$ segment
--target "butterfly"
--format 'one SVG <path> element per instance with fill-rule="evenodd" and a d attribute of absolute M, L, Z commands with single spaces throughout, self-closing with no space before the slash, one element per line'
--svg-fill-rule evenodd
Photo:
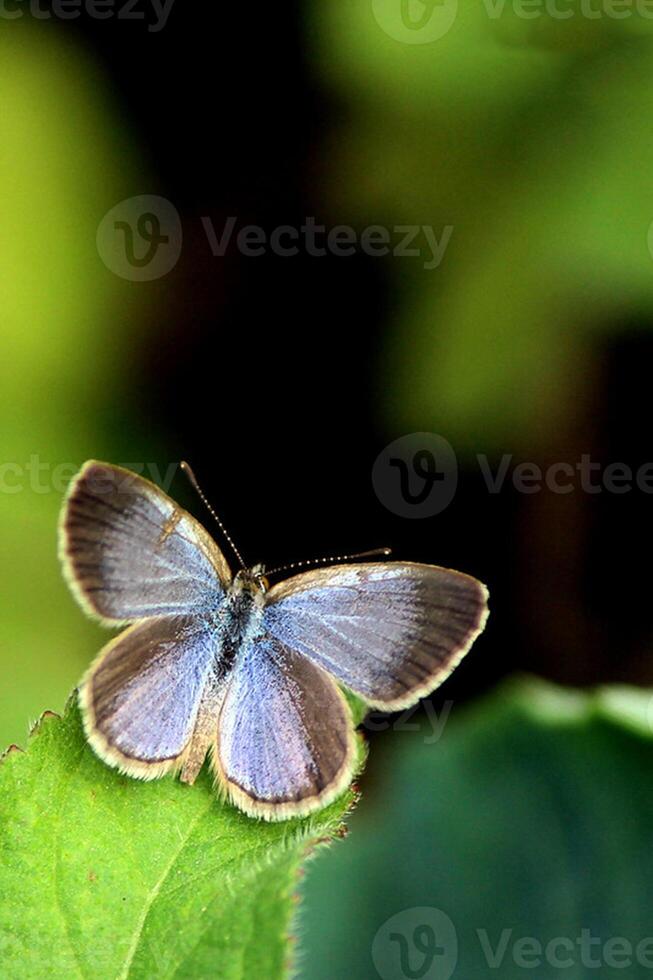
<path fill-rule="evenodd" d="M 261 564 L 232 573 L 218 545 L 200 523 L 152 482 L 124 468 L 89 460 L 70 484 L 60 519 L 60 554 L 66 579 L 83 610 L 107 627 L 127 627 L 104 647 L 79 684 L 79 697 L 87 740 L 101 759 L 133 778 L 152 779 L 174 771 L 192 785 L 209 753 L 218 792 L 250 816 L 273 820 L 303 816 L 329 803 L 348 787 L 357 766 L 357 740 L 343 685 L 374 708 L 389 711 L 406 708 L 436 688 L 461 660 L 483 628 L 488 614 L 486 586 L 468 575 L 431 565 L 408 562 L 378 562 L 341 564 L 304 571 L 270 587 Z"/>

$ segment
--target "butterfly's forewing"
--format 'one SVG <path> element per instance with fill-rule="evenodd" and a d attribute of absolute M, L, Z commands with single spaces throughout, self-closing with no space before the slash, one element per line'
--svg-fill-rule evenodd
<path fill-rule="evenodd" d="M 232 576 L 223 556 L 204 528 L 152 483 L 120 467 L 91 461 L 85 464 L 71 485 L 60 522 L 60 549 L 67 580 L 84 610 L 108 625 L 134 624 L 105 647 L 84 677 L 79 693 L 86 731 L 91 745 L 105 761 L 132 775 L 150 779 L 181 766 L 193 751 L 186 778 L 191 782 L 200 767 L 202 746 L 193 738 L 200 710 L 211 688 L 209 676 L 219 656 L 215 622 Z"/>
<path fill-rule="evenodd" d="M 134 776 L 152 778 L 181 767 L 193 735 L 203 693 L 207 688 L 216 659 L 216 639 L 214 631 L 198 617 L 173 616 L 150 619 L 134 624 L 106 646 L 88 672 L 79 690 L 87 735 L 94 749 L 105 761 Z"/>
<path fill-rule="evenodd" d="M 484 626 L 487 615 L 487 590 L 483 584 L 467 575 L 435 566 L 413 563 L 374 563 L 323 568 L 297 575 L 273 587 L 268 594 L 264 618 L 265 628 L 282 643 L 309 658 L 375 707 L 391 711 L 408 706 L 438 687 L 462 658 Z"/>
<path fill-rule="evenodd" d="M 326 804 L 343 790 L 350 780 L 355 763 L 355 738 L 348 706 L 334 681 L 318 667 L 269 636 L 259 636 L 244 649 L 236 659 L 221 709 L 217 741 L 213 751 L 212 763 L 218 782 L 227 796 L 248 814 L 275 820 L 306 814 Z"/>
<path fill-rule="evenodd" d="M 230 571 L 220 550 L 200 524 L 154 484 L 120 467 L 91 461 L 86 463 L 72 483 L 63 509 L 60 527 L 60 552 L 65 573 L 72 590 L 85 611 L 109 625 L 119 625 L 152 616 L 201 614 L 219 604 L 231 579 Z"/>

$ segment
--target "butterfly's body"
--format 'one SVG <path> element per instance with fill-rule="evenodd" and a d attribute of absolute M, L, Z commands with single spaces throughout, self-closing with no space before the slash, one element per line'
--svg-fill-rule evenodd
<path fill-rule="evenodd" d="M 79 694 L 90 744 L 105 761 L 132 776 L 149 779 L 177 770 L 184 782 L 193 783 L 210 749 L 212 767 L 220 790 L 248 814 L 274 820 L 309 813 L 337 796 L 351 779 L 356 763 L 356 743 L 348 705 L 336 681 L 346 685 L 371 705 L 388 711 L 407 706 L 435 688 L 453 669 L 482 629 L 487 615 L 485 587 L 471 577 L 435 566 L 404 562 L 343 565 L 304 572 L 269 588 L 261 565 L 232 574 L 221 552 L 204 528 L 154 485 L 119 467 L 89 462 L 72 483 L 61 519 L 61 553 L 67 578 L 84 609 L 107 625 L 129 627 L 106 646 L 83 679 Z"/>
<path fill-rule="evenodd" d="M 213 632 L 216 649 L 216 670 L 222 677 L 230 670 L 238 653 L 250 646 L 263 631 L 264 589 L 258 586 L 251 572 L 238 573 L 226 591 L 224 599 L 207 619 L 207 628 Z"/>
<path fill-rule="evenodd" d="M 217 605 L 214 611 L 205 614 L 205 629 L 212 635 L 215 652 L 213 662 L 209 667 L 193 733 L 184 757 L 180 775 L 182 781 L 192 785 L 201 769 L 213 739 L 221 702 L 224 696 L 227 680 L 238 656 L 242 656 L 263 633 L 263 599 L 266 589 L 264 580 L 256 567 L 238 572 L 227 590 L 223 601 Z"/>

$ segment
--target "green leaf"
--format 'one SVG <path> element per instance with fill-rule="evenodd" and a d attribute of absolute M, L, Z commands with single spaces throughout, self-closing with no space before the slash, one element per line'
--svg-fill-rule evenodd
<path fill-rule="evenodd" d="M 292 955 L 291 922 L 295 902 L 293 893 L 302 861 L 319 842 L 344 833 L 342 819 L 356 798 L 351 789 L 326 809 L 309 818 L 273 824 L 255 821 L 218 801 L 205 770 L 192 788 L 170 778 L 144 783 L 120 775 L 96 758 L 85 741 L 76 701 L 70 701 L 62 718 L 47 712 L 33 732 L 27 752 L 10 751 L 0 766 L 0 955 L 3 978 L 21 980 L 46 977 L 147 978 L 219 977 L 223 980 L 284 977 Z"/>
<path fill-rule="evenodd" d="M 416 976 L 425 961 L 415 941 L 435 908 L 448 915 L 457 933 L 458 951 L 441 934 L 442 953 L 424 978 L 464 980 L 496 976 L 502 980 L 521 980 L 529 974 L 540 980 L 617 975 L 614 939 L 631 945 L 631 966 L 621 963 L 620 973 L 630 977 L 650 976 L 653 969 L 653 847 L 653 692 L 619 687 L 586 694 L 531 681 L 509 685 L 470 708 L 453 713 L 436 745 L 425 715 L 419 733 L 392 732 L 385 757 L 378 739 L 366 777 L 366 804 L 353 818 L 352 834 L 345 847 L 335 847 L 328 861 L 315 863 L 305 885 L 302 927 L 304 968 L 310 980 L 331 980 L 335 977 L 378 977 L 372 955 L 383 958 L 382 980 L 402 979 L 399 936 L 403 935 Z M 504 957 L 493 969 L 485 956 L 483 940 L 496 951 L 502 936 L 509 935 Z M 529 945 L 514 945 L 528 936 L 543 948 L 526 969 Z M 583 963 L 582 932 L 589 929 L 592 943 Z M 574 960 L 566 969 L 555 965 L 555 956 Z M 547 943 L 559 937 L 566 943 L 546 952 Z"/>

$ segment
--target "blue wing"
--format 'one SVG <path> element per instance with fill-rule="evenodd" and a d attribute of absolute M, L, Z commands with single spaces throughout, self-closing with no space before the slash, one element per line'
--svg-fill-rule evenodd
<path fill-rule="evenodd" d="M 203 696 L 215 690 L 213 673 L 216 668 L 216 636 L 211 624 L 196 617 L 171 616 L 142 621 L 131 626 L 106 646 L 89 670 L 80 687 L 80 697 L 86 731 L 91 745 L 106 762 L 133 776 L 152 778 L 182 766 L 192 745 Z M 203 754 L 193 772 L 193 779 L 201 764 Z"/>
<path fill-rule="evenodd" d="M 321 807 L 337 796 L 350 781 L 355 762 L 355 739 L 349 709 L 338 687 L 326 673 L 270 636 L 259 636 L 238 653 L 222 705 L 212 763 L 218 782 L 227 796 L 248 814 L 274 820 L 306 814 Z"/>
<path fill-rule="evenodd" d="M 462 658 L 484 626 L 487 615 L 487 589 L 471 576 L 435 566 L 412 563 L 372 563 L 340 566 L 305 572 L 273 587 L 267 595 L 263 621 L 266 630 L 285 645 L 309 658 L 375 707 L 390 710 L 406 707 L 436 688 Z"/>
<path fill-rule="evenodd" d="M 222 601 L 231 576 L 228 566 L 218 547 L 201 525 L 154 484 L 120 467 L 91 461 L 86 463 L 71 485 L 63 510 L 60 526 L 60 551 L 66 577 L 75 596 L 86 611 L 108 625 L 120 625 L 143 618 L 165 615 L 202 614 L 214 610 Z"/>

